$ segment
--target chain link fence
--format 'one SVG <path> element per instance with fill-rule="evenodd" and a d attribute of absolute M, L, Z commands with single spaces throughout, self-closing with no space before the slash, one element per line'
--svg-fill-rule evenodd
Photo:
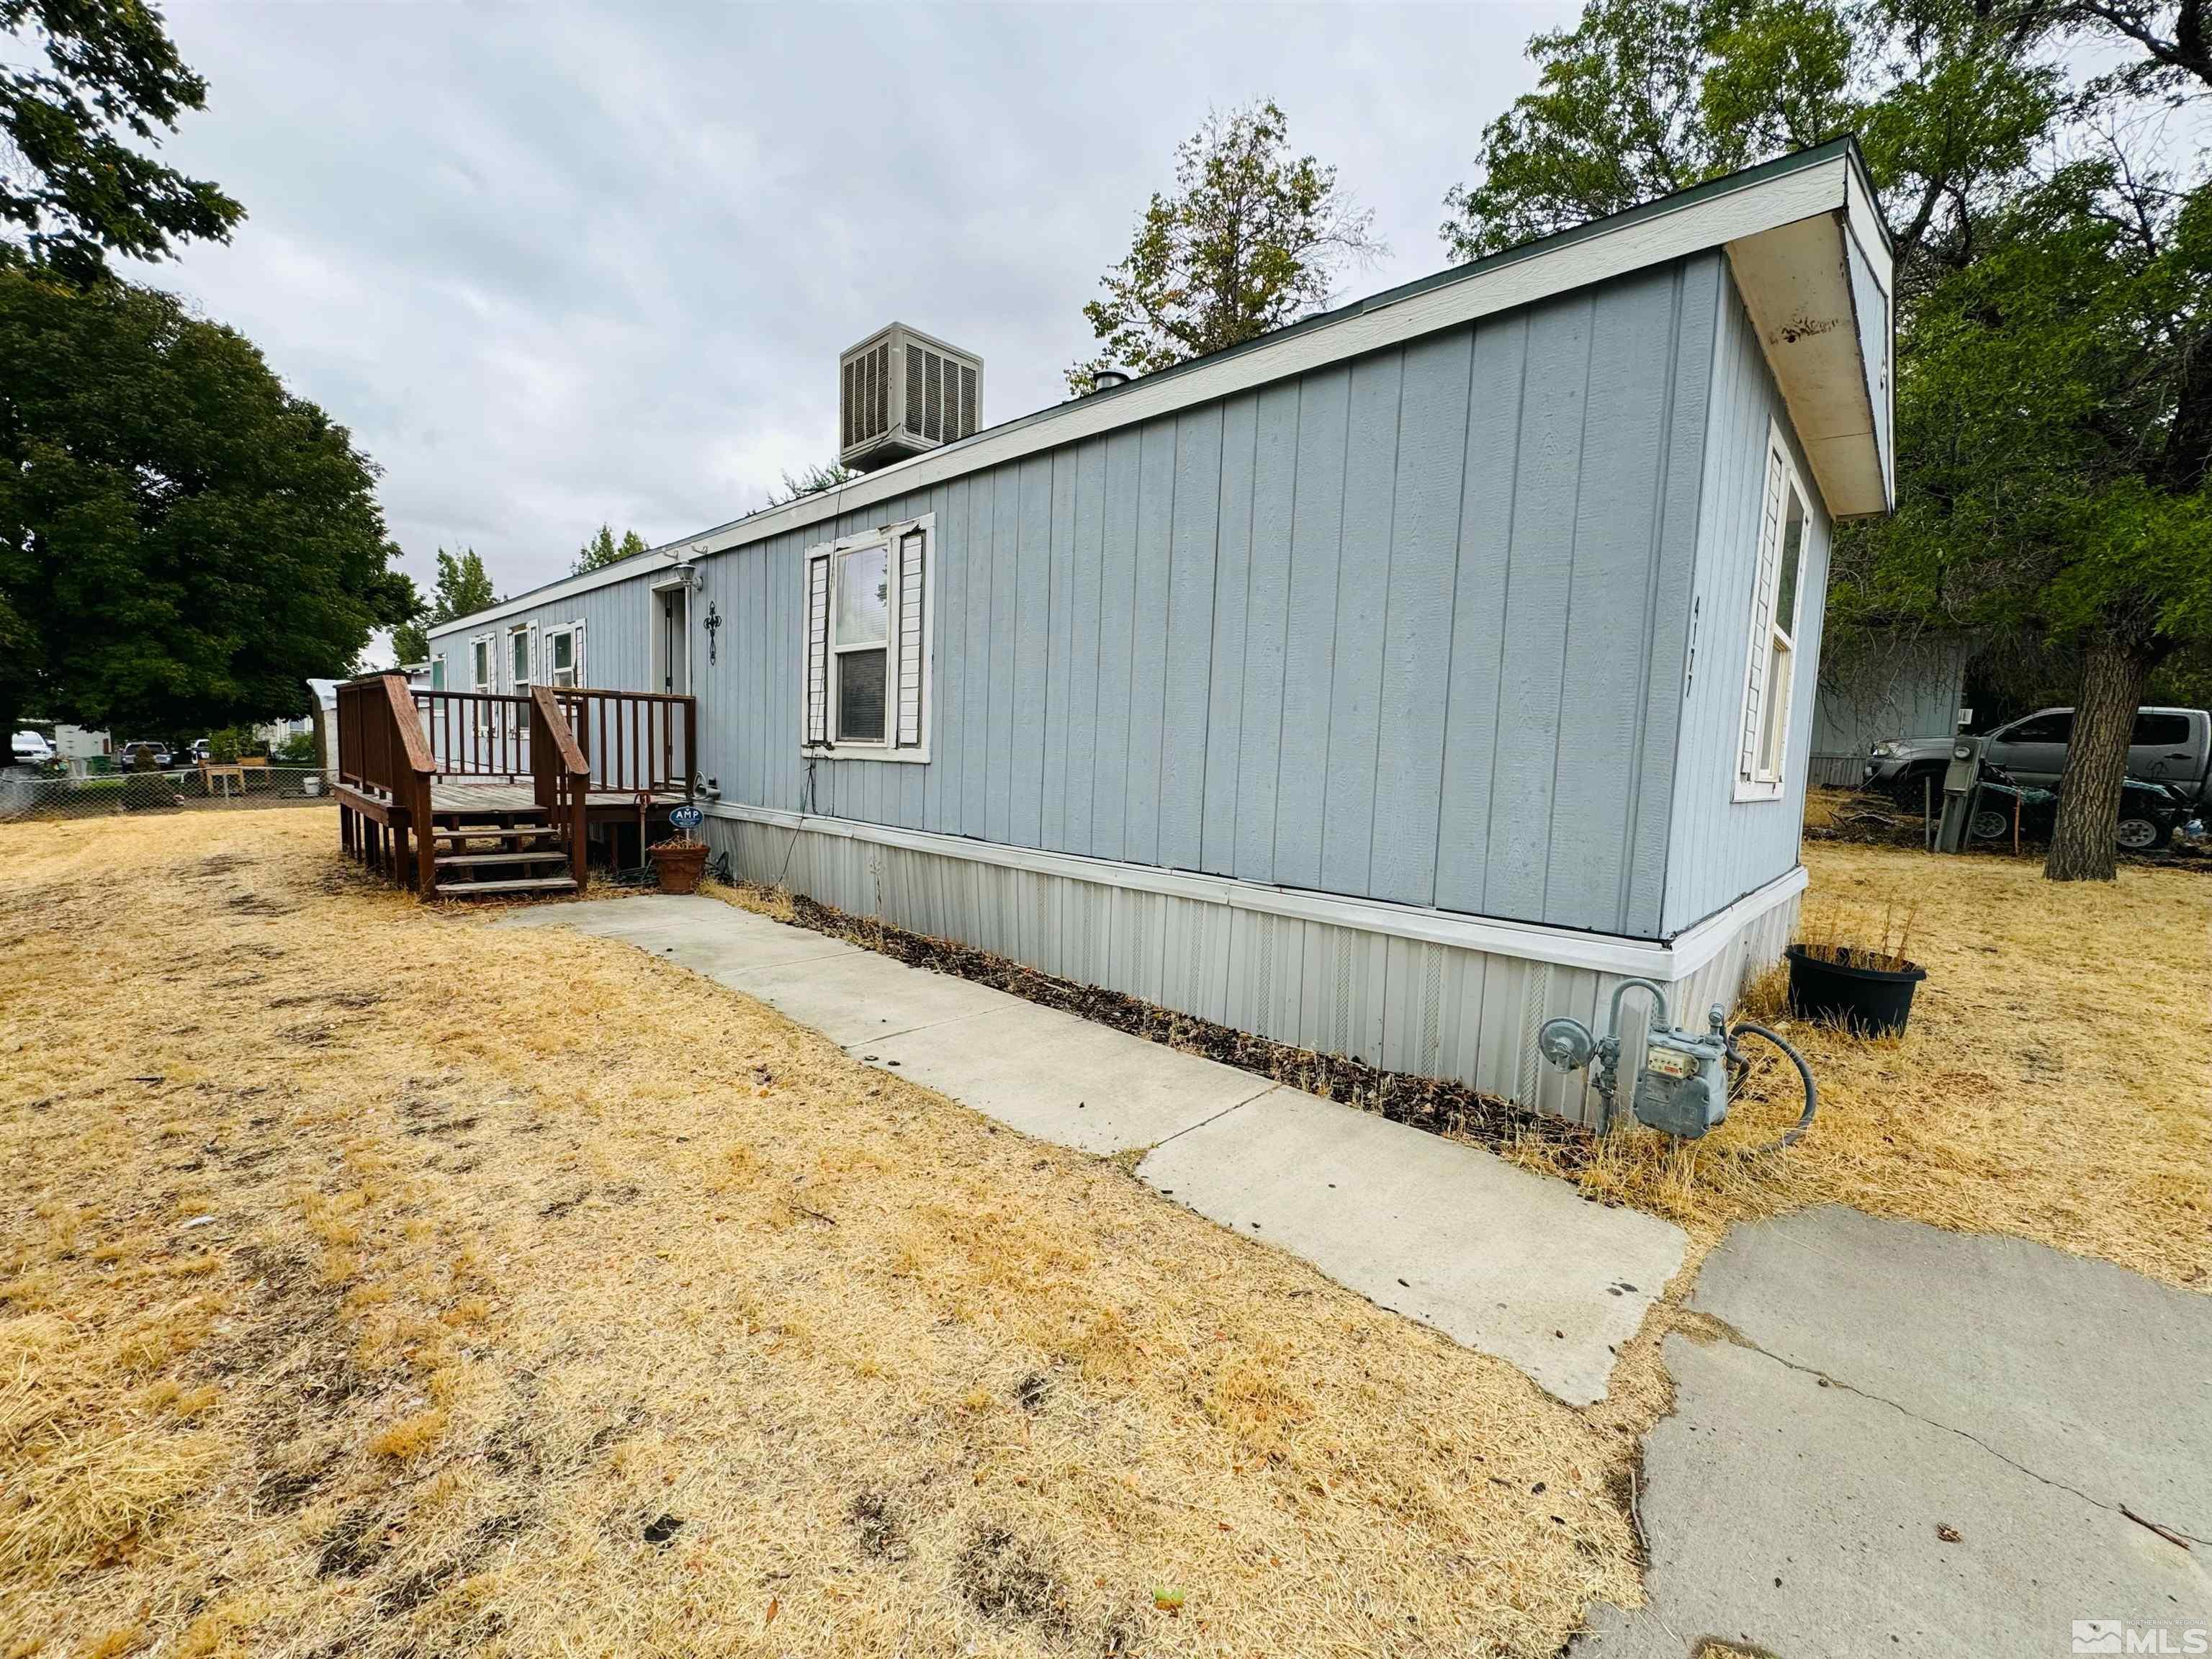
<path fill-rule="evenodd" d="M 23 766 L 0 771 L 0 822 L 98 817 L 126 812 L 171 812 L 325 804 L 330 800 L 328 780 L 320 769 L 312 766 L 219 767 L 158 771 L 100 774 L 81 776 L 52 775 Z"/>

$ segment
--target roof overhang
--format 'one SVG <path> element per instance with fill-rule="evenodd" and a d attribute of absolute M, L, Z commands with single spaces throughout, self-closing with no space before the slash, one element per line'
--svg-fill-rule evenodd
<path fill-rule="evenodd" d="M 1887 238 L 1850 155 L 1842 197 L 1831 210 L 1730 240 L 1725 246 L 1735 282 L 1826 506 L 1838 518 L 1885 514 L 1894 506 L 1892 364 L 1892 266 Z"/>
<path fill-rule="evenodd" d="M 1892 249 L 1854 143 L 1841 138 L 1395 289 L 1120 386 L 1055 405 L 872 472 L 851 483 L 757 512 L 587 574 L 560 580 L 434 630 L 443 635 L 633 578 L 677 556 L 702 557 L 913 495 L 950 480 L 1636 271 L 1725 248 L 1831 514 L 1849 517 L 1887 511 L 1893 496 L 1888 454 Z"/>

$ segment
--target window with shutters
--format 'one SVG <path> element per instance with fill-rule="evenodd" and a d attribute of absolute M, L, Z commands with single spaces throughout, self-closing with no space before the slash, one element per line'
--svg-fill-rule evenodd
<path fill-rule="evenodd" d="M 933 514 L 809 550 L 803 562 L 801 604 L 805 640 L 801 697 L 803 750 L 806 754 L 922 762 L 928 760 L 932 663 L 928 643 L 934 541 Z"/>
<path fill-rule="evenodd" d="M 473 636 L 471 642 L 471 691 L 479 694 L 490 694 L 493 690 L 494 639 L 490 634 Z"/>
<path fill-rule="evenodd" d="M 1810 521 L 1806 494 L 1778 429 L 1771 432 L 1751 597 L 1750 635 L 1735 794 L 1737 800 L 1779 799 L 1784 793 L 1795 688 L 1796 650 L 1802 600 L 1802 573 Z"/>
<path fill-rule="evenodd" d="M 582 684 L 583 645 L 583 623 L 578 621 L 563 627 L 550 628 L 544 631 L 544 670 L 546 684 L 558 687 L 574 687 Z"/>

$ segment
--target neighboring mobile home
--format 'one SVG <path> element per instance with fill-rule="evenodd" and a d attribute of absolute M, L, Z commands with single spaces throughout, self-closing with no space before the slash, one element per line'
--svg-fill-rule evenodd
<path fill-rule="evenodd" d="M 1842 140 L 1383 294 L 1205 358 L 981 431 L 908 343 L 909 376 L 871 339 L 842 369 L 847 445 L 901 409 L 921 452 L 855 480 L 438 627 L 430 645 L 446 689 L 501 694 L 533 683 L 695 695 L 703 832 L 743 876 L 1265 1036 L 1583 1115 L 1583 1079 L 1539 1069 L 1533 1034 L 1553 1013 L 1593 1019 L 1620 975 L 1661 981 L 1689 1024 L 1787 942 L 1805 877 L 1797 860 L 1832 524 L 1891 507 L 1891 249 L 1854 146 Z"/>

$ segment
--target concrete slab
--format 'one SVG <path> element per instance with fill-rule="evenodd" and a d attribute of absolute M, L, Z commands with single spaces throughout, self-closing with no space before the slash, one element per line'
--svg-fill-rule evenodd
<path fill-rule="evenodd" d="M 1024 1006 L 1004 994 L 963 980 L 907 966 L 869 951 L 855 950 L 848 956 L 803 961 L 718 976 L 721 981 L 761 1000 L 793 1020 L 810 1025 L 856 1053 L 904 1032 L 1002 1012 L 1006 1002 Z"/>
<path fill-rule="evenodd" d="M 2047 1480 L 2090 1492 L 2197 1539 L 2212 1540 L 2212 1298 L 2161 1285 L 2110 1263 L 2072 1256 L 2021 1239 L 1958 1234 L 1832 1206 L 1731 1234 L 1705 1265 L 1691 1305 L 1723 1320 L 1775 1359 L 1841 1379 L 1917 1417 L 1945 1424 Z"/>
<path fill-rule="evenodd" d="M 2034 1656 L 2084 1651 L 2185 1651 L 2189 1632 L 2212 1632 L 2212 1539 L 2202 1519 L 2212 1455 L 2212 1301 L 2021 1241 L 1971 1237 L 1827 1208 L 1735 1230 L 1705 1264 L 1690 1307 L 1717 1321 L 1711 1340 L 1670 1336 L 1664 1352 L 1676 1386 L 1676 1410 L 1646 1440 L 1640 1516 L 1651 1554 L 1644 1610 L 1597 1607 L 1575 1652 L 1603 1659 L 1690 1656 L 1706 1636 L 1796 1659 L 1824 1655 Z M 2075 1647 L 2075 1620 L 2119 1621 L 2113 1646 Z M 2184 1548 L 2144 1522 L 2196 1541 Z"/>
<path fill-rule="evenodd" d="M 1700 1345 L 1677 1333 L 1664 1344 L 1678 1407 L 1647 1439 L 1640 1510 L 1650 1551 L 1644 1608 L 1630 1612 L 1601 1604 L 1573 1651 L 1579 1659 L 1695 1659 L 1705 1638 L 1790 1659 L 1960 1659 L 1961 1655 L 2029 1659 L 2071 1653 L 2074 1620 L 2102 1619 L 2179 1629 L 2212 1613 L 2212 1583 L 2195 1557 L 2108 1509 L 2006 1462 L 1960 1434 L 1723 1340 Z"/>
<path fill-rule="evenodd" d="M 1312 1262 L 1331 1278 L 1469 1346 L 1508 1359 L 1560 1399 L 1580 1406 L 1604 1397 L 1616 1347 L 1629 1338 L 1682 1261 L 1687 1239 L 1679 1227 L 1641 1212 L 1586 1203 L 1569 1185 L 1517 1169 L 1489 1153 L 1343 1105 L 1281 1088 L 1155 1149 L 1138 1168 L 1140 1179 L 1237 1232 L 1270 1241 Z"/>
<path fill-rule="evenodd" d="M 1066 1013 L 1010 1000 L 1014 1006 L 862 1044 L 855 1054 L 957 1099 L 1027 1134 L 1102 1155 L 1156 1145 L 1274 1088 L 1264 1078 L 1145 1041 Z"/>
<path fill-rule="evenodd" d="M 692 969 L 728 984 L 737 975 L 796 963 L 873 955 L 830 936 L 776 922 L 709 898 L 694 896 L 642 895 L 630 898 L 521 908 L 494 925 L 503 927 L 572 927 L 582 932 L 631 943 L 654 954 L 670 956 Z"/>

